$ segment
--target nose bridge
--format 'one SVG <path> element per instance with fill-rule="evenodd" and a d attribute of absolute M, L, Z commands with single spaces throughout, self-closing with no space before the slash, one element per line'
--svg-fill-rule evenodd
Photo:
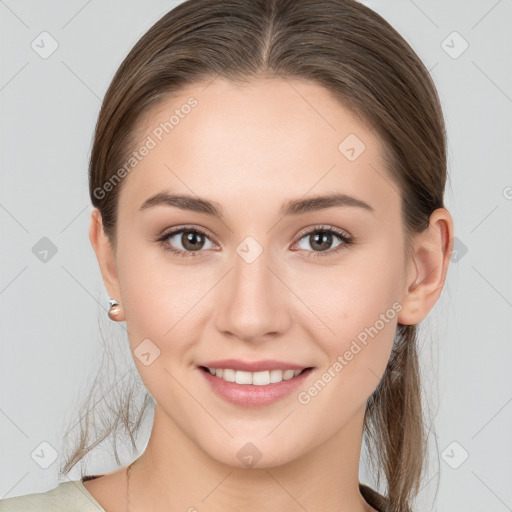
<path fill-rule="evenodd" d="M 276 333 L 283 330 L 287 324 L 287 318 L 289 314 L 285 302 L 285 293 L 277 288 L 284 286 L 270 269 L 274 267 L 271 249 L 266 248 L 253 237 L 248 235 L 236 248 L 236 252 L 233 256 L 233 270 L 229 274 L 226 284 L 223 288 L 217 311 L 217 327 L 220 331 L 233 333 L 242 339 L 255 339 L 269 333 Z"/>
<path fill-rule="evenodd" d="M 247 299 L 249 301 L 258 301 L 263 300 L 267 305 L 269 302 L 272 288 L 276 285 L 272 282 L 274 278 L 268 267 L 272 265 L 271 251 L 268 247 L 264 247 L 254 236 L 248 236 L 236 247 L 236 254 L 233 259 L 234 271 L 232 276 L 233 282 L 233 293 L 239 303 Z"/>

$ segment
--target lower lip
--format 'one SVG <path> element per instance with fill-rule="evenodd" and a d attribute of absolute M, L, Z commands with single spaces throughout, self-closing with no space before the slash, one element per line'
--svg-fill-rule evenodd
<path fill-rule="evenodd" d="M 288 380 L 261 386 L 255 385 L 248 385 L 238 384 L 234 382 L 228 382 L 221 378 L 214 376 L 208 371 L 198 368 L 209 384 L 214 392 L 229 402 L 238 406 L 247 407 L 260 407 L 272 404 L 287 396 L 299 387 L 312 372 L 312 368 L 305 370 L 299 375 Z"/>

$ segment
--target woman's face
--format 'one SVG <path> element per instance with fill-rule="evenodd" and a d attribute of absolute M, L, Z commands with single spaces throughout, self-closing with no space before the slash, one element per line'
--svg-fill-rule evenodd
<path fill-rule="evenodd" d="M 398 188 L 384 168 L 378 136 L 323 88 L 310 82 L 291 80 L 258 80 L 242 86 L 218 79 L 210 83 L 188 87 L 151 110 L 140 127 L 138 143 L 119 197 L 116 261 L 119 289 L 135 363 L 146 386 L 156 402 L 159 428 L 178 429 L 206 454 L 223 463 L 241 467 L 248 464 L 247 455 L 259 458 L 258 467 L 269 467 L 295 459 L 361 421 L 366 401 L 378 384 L 388 362 L 408 277 Z M 251 385 L 231 383 L 209 374 L 200 366 L 226 359 L 249 363 L 264 361 L 259 371 L 278 369 L 286 363 L 296 368 L 314 368 L 281 384 Z M 239 379 L 280 377 L 278 372 L 238 375 Z M 189 197 L 178 202 L 149 199 L 164 194 Z M 338 194 L 338 199 L 310 202 L 313 198 Z M 221 367 L 235 370 L 238 362 L 218 363 Z M 199 200 L 211 202 L 215 208 L 202 205 Z M 228 370 L 227 379 L 237 375 Z M 170 229 L 185 231 L 169 234 Z"/>

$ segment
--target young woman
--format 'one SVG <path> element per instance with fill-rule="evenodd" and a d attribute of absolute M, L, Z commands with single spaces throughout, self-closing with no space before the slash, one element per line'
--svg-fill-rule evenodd
<path fill-rule="evenodd" d="M 134 462 L 109 474 L 83 476 L 80 481 L 68 481 L 47 492 L 0 501 L 0 510 L 144 512 L 209 511 L 407 511 L 420 487 L 425 450 L 415 327 L 427 316 L 442 292 L 452 248 L 453 222 L 443 203 L 446 174 L 445 131 L 439 100 L 429 73 L 405 40 L 375 12 L 353 0 L 188 0 L 167 13 L 140 39 L 119 68 L 104 99 L 96 129 L 89 170 L 92 212 L 90 236 L 110 299 L 110 319 L 125 322 L 133 361 L 155 406 L 150 440 L 145 450 Z M 385 493 L 358 482 L 362 441 L 371 448 L 377 476 L 385 476 Z M 92 448 L 81 443 L 66 465 L 67 472 Z"/>

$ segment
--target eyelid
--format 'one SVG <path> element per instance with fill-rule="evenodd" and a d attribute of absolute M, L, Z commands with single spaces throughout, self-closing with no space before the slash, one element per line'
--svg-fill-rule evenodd
<path fill-rule="evenodd" d="M 158 239 L 165 239 L 182 231 L 192 231 L 197 232 L 204 235 L 211 239 L 216 238 L 212 236 L 207 229 L 195 224 L 193 225 L 181 225 L 175 226 L 171 228 L 165 229 L 158 237 Z"/>
<path fill-rule="evenodd" d="M 298 241 L 306 235 L 314 233 L 318 231 L 329 231 L 348 239 L 352 239 L 352 236 L 345 230 L 330 225 L 322 224 L 317 224 L 319 225 L 310 226 L 301 230 L 297 236 Z"/>

